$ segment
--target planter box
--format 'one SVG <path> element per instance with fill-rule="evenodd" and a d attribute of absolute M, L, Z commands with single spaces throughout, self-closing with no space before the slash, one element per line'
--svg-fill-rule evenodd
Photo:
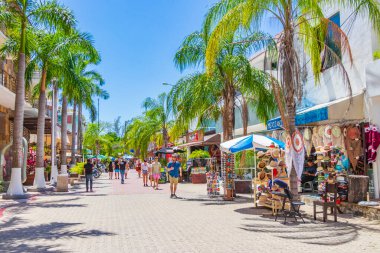
<path fill-rule="evenodd" d="M 251 193 L 251 180 L 235 180 L 235 192 L 238 193 Z"/>
<path fill-rule="evenodd" d="M 203 184 L 207 183 L 207 181 L 206 174 L 192 174 L 191 176 L 191 180 L 193 184 Z"/>

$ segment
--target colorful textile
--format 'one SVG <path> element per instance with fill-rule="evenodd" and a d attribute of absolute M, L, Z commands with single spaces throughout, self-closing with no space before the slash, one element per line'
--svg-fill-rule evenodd
<path fill-rule="evenodd" d="M 367 124 L 364 127 L 365 132 L 366 146 L 366 153 L 367 161 L 368 163 L 372 163 L 376 161 L 377 153 L 377 148 L 379 147 L 380 143 L 380 132 L 379 134 L 378 129 L 375 125 L 371 125 Z"/>

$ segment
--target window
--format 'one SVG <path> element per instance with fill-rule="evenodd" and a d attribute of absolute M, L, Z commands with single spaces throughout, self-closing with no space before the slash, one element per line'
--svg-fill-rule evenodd
<path fill-rule="evenodd" d="M 323 57 L 322 62 L 322 71 L 327 69 L 337 64 L 338 61 L 341 60 L 342 55 L 341 50 L 341 35 L 339 31 L 337 31 L 338 26 L 340 29 L 340 13 L 338 12 L 329 18 L 330 21 L 328 25 L 327 35 L 325 41 Z"/>

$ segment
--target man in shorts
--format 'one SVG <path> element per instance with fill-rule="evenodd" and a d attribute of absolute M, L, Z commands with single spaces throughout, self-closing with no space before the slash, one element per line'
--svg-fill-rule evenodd
<path fill-rule="evenodd" d="M 152 164 L 152 169 L 154 184 L 153 186 L 155 190 L 158 190 L 158 184 L 160 177 L 161 169 L 161 165 L 159 161 L 158 157 L 155 157 L 154 162 Z"/>
<path fill-rule="evenodd" d="M 172 161 L 168 163 L 167 168 L 168 168 L 170 185 L 171 194 L 170 198 L 177 198 L 176 193 L 179 177 L 182 176 L 181 164 L 178 160 L 178 156 L 173 154 Z"/>

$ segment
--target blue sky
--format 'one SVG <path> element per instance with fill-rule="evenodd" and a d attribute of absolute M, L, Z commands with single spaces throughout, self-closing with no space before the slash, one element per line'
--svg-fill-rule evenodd
<path fill-rule="evenodd" d="M 96 45 L 102 56 L 102 63 L 95 68 L 103 75 L 106 81 L 105 87 L 110 94 L 110 100 L 100 102 L 100 121 L 113 121 L 119 114 L 124 121 L 142 113 L 141 105 L 143 100 L 148 96 L 155 97 L 162 92 L 170 90 L 170 86 L 162 86 L 164 82 L 174 84 L 183 75 L 175 67 L 173 63 L 173 57 L 184 37 L 192 32 L 200 29 L 205 13 L 217 0 L 78 0 L 60 0 L 73 10 L 77 18 L 80 30 L 91 33 L 94 37 Z"/>

